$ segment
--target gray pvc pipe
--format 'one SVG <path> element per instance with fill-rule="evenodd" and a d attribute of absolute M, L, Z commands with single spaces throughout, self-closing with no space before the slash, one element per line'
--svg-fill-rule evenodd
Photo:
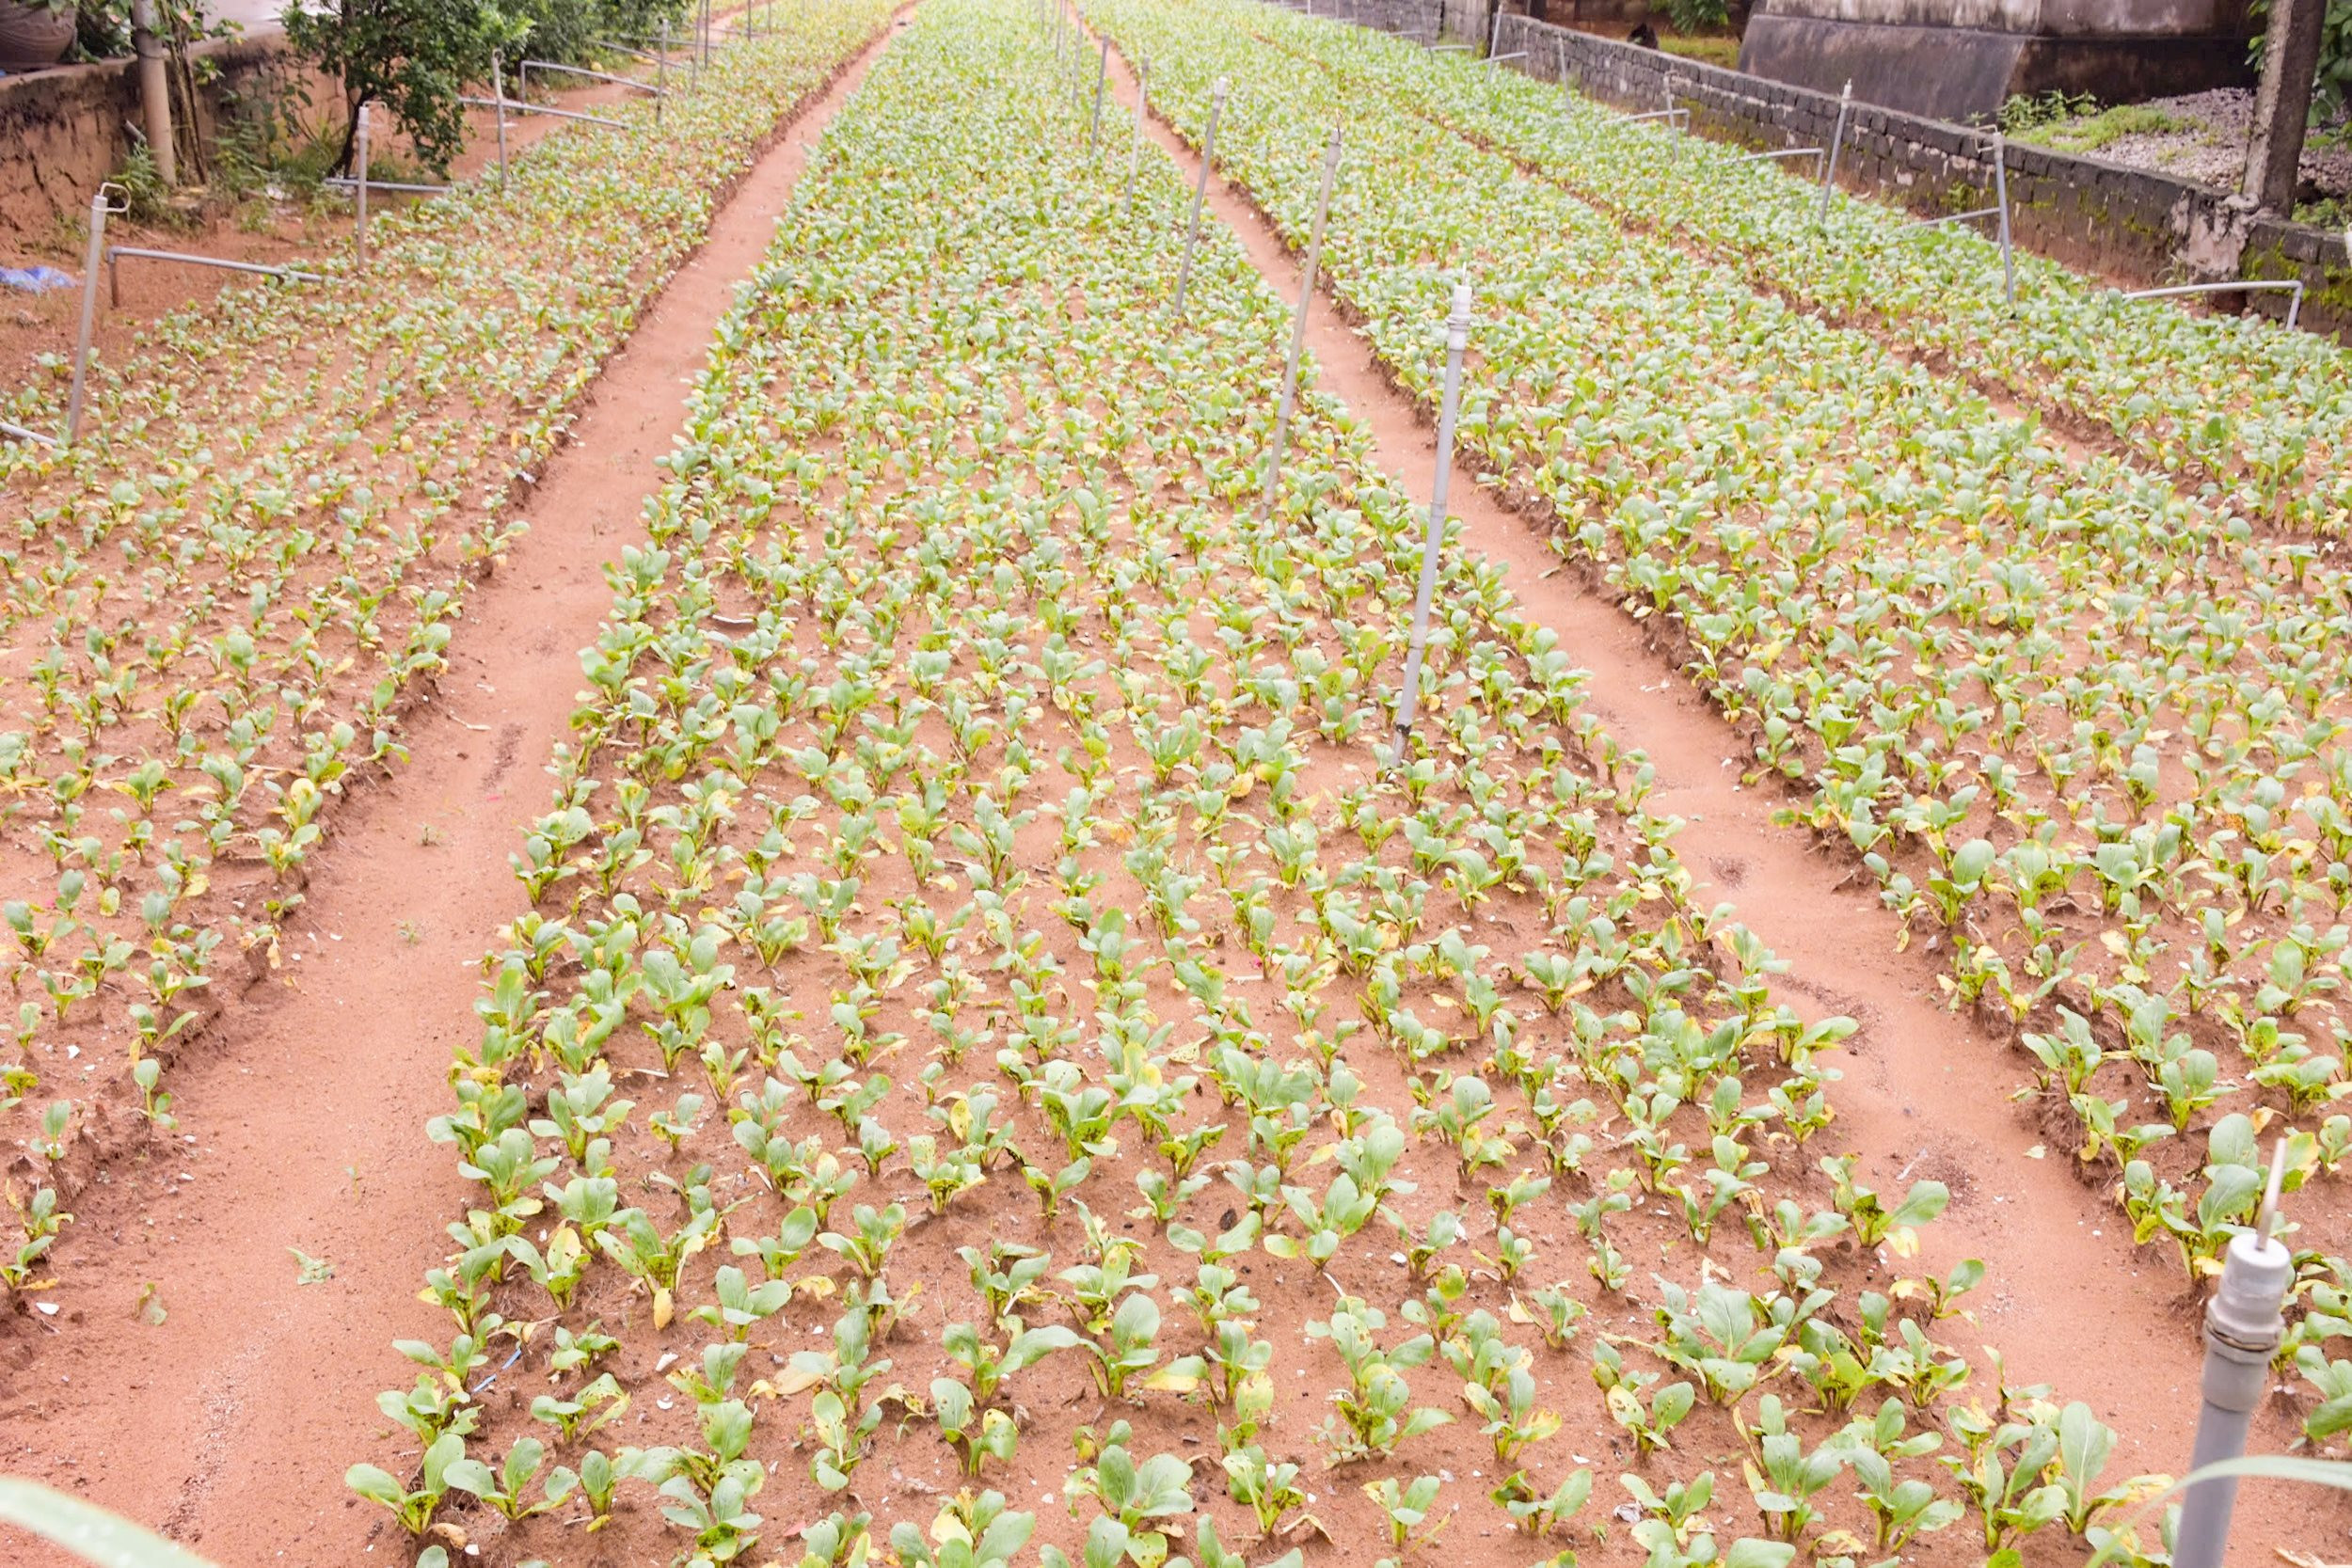
<path fill-rule="evenodd" d="M 2202 1405 L 2191 1459 L 2191 1470 L 2243 1454 L 2250 1418 L 2266 1392 L 2269 1361 L 2284 1336 L 2282 1307 L 2295 1269 L 2286 1245 L 2257 1231 L 2233 1237 L 2227 1251 L 2221 1282 L 2205 1311 L 2206 1354 L 2201 1384 Z M 2237 1487 L 2235 1477 L 2201 1481 L 2186 1490 L 2172 1558 L 2174 1568 L 2223 1568 Z"/>

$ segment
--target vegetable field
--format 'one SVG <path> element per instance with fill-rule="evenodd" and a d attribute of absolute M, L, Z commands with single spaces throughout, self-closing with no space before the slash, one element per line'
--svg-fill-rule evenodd
<path fill-rule="evenodd" d="M 2342 351 L 2264 325 L 2131 305 L 2029 259 L 2009 320 L 1993 247 L 1837 198 L 1817 231 L 1811 188 L 1474 61 L 1245 0 L 927 0 L 784 5 L 654 123 L 547 139 L 515 176 L 386 222 L 376 269 L 175 317 L 161 371 L 101 383 L 101 439 L 64 454 L 8 448 L 6 918 L 21 1009 L 6 1099 L 19 1403 L 61 1452 L 88 1438 L 48 1345 L 164 1328 L 204 1223 L 134 1190 L 223 1138 L 220 1171 L 385 1238 L 345 1262 L 297 1247 L 278 1305 L 406 1325 L 373 1361 L 206 1318 L 206 1446 L 125 1510 L 184 1538 L 251 1408 L 250 1362 L 293 1355 L 339 1404 L 292 1461 L 295 1551 L 330 1560 L 1144 1568 L 1480 1565 L 2170 1562 L 2163 1492 L 2187 1460 L 2198 1308 L 2283 1138 L 2296 1281 L 2255 1446 L 2338 1455 L 2352 1423 L 2343 969 L 2352 882 Z M 1827 909 L 1853 885 L 1875 900 L 1908 988 L 1957 1014 L 1950 1075 L 1904 1093 L 2002 1103 L 2017 1142 L 1941 1155 L 1852 1109 L 1893 1058 L 1836 966 L 1777 957 L 1742 904 Z M 803 112 L 765 253 L 720 310 L 659 472 L 633 474 L 565 433 L 610 400 L 644 425 L 679 393 L 628 370 L 623 344 Z M 397 1184 L 316 1136 L 272 1160 L 273 1118 L 331 1119 L 340 1084 L 253 1079 L 268 1014 L 331 1030 L 342 1007 L 414 1019 L 388 1070 L 435 1107 L 398 1135 L 443 1178 Z M 390 860 L 502 912 L 453 934 L 468 975 L 341 992 L 320 957 L 308 895 Z M 1709 761 L 1812 851 L 1792 885 L 1755 890 L 1687 844 L 1628 687 L 1688 691 Z M 1555 563 L 1513 567 L 1445 525 L 1410 736 L 1393 730 L 1422 568 L 1429 452 L 1393 423 L 1438 412 L 1449 297 L 1473 300 L 1458 434 L 1463 469 Z M 1945 1238 L 1967 1205 L 1983 1227 L 2023 1158 L 2069 1170 L 2064 1227 L 2001 1241 L 2140 1299 L 2020 1348 L 2010 1278 Z M 644 499 L 605 553 L 586 646 L 500 636 L 536 607 L 535 487 Z M 1297 298 L 1245 242 L 1308 244 L 1333 127 L 1343 160 L 1320 248 L 1323 293 L 1386 385 L 1310 355 L 1278 471 L 1269 463 Z M 505 725 L 476 800 L 419 726 L 450 697 Z M 2332 1560 L 2346 1518 L 2299 1498 L 2239 1535 Z M 500 858 L 426 861 L 436 813 L 499 823 Z M 1632 661 L 1549 624 L 1573 595 L 1647 639 Z M 2119 1385 L 2178 1382 L 2177 1429 L 2121 1431 Z"/>
<path fill-rule="evenodd" d="M 23 1239 L 0 1251 L 0 1287 L 15 1294 L 56 1273 L 49 1252 L 95 1159 L 143 1132 L 175 1128 L 167 1062 L 230 995 L 287 963 L 279 940 L 347 794 L 404 757 L 399 718 L 438 672 L 467 594 L 522 529 L 517 507 L 601 364 L 707 226 L 718 185 L 742 168 L 783 110 L 828 74 L 884 12 L 872 4 L 813 10 L 719 89 L 610 140 L 561 138 L 516 165 L 509 191 L 477 188 L 378 222 L 377 270 L 312 291 L 250 286 L 162 323 L 134 369 L 102 368 L 92 386 L 91 439 L 68 451 L 0 443 L 13 520 L 0 609 L 8 652 L 0 763 L 8 794 L 5 918 L 15 1016 L 0 1105 L 0 1132 L 33 1159 L 10 1194 Z M 57 382 L 22 394 L 8 417 L 50 427 L 65 388 Z"/>
<path fill-rule="evenodd" d="M 1475 271 L 1496 305 L 1466 393 L 1465 436 L 1499 482 L 1551 518 L 1559 549 L 1659 632 L 1753 747 L 1753 772 L 1793 786 L 1792 817 L 1851 853 L 1939 959 L 1949 998 L 2013 1025 L 2048 1121 L 2143 1241 L 2171 1252 L 2185 1283 L 2208 1275 L 2259 1196 L 2259 1133 L 2292 1128 L 2290 1181 L 2335 1177 L 2352 1145 L 2338 997 L 2351 871 L 2344 857 L 2344 683 L 2328 650 L 2343 636 L 2344 575 L 2312 539 L 2112 454 L 2080 451 L 1909 360 L 1859 326 L 1834 326 L 1609 216 L 1465 137 L 1352 87 L 1346 60 L 1368 51 L 1388 73 L 1482 74 L 1345 29 L 1290 27 L 1297 52 L 1253 48 L 1248 28 L 1284 28 L 1280 13 L 1235 9 L 1222 55 L 1193 28 L 1179 52 L 1168 10 L 1105 8 L 1114 32 L 1166 64 L 1155 95 L 1184 123 L 1202 115 L 1209 75 L 1248 61 L 1264 87 L 1229 108 L 1218 147 L 1248 193 L 1294 232 L 1313 193 L 1296 149 L 1317 122 L 1341 118 L 1365 163 L 1328 239 L 1336 285 L 1408 387 L 1429 389 L 1422 330 L 1454 266 Z M 2333 1434 L 2335 1367 L 2317 1347 L 2343 1323 L 2342 1203 L 2307 1205 L 2310 1373 L 2324 1399 L 2312 1437 Z M 2227 341 L 2249 330 L 2174 319 L 2175 331 Z M 1452 102 L 1534 91 L 1518 82 L 1463 90 Z M 1940 243 L 1984 264 L 1991 249 L 1955 235 Z M 1809 202 L 1783 182 L 1783 210 Z"/>
<path fill-rule="evenodd" d="M 1277 299 L 1221 243 L 1198 260 L 1182 324 L 1168 325 L 1180 182 L 1154 156 L 1126 223 L 1120 160 L 1089 159 L 1045 44 L 1006 5 L 930 4 L 844 115 L 713 359 L 643 549 L 627 555 L 548 812 L 515 860 L 532 904 L 509 929 L 437 1135 L 482 1186 L 456 1255 L 427 1282 L 457 1333 L 402 1347 L 421 1370 L 384 1405 L 429 1453 L 423 1489 L 373 1469 L 354 1483 L 419 1529 L 453 1492 L 485 1500 L 538 1556 L 608 1519 L 726 1560 L 775 1517 L 823 1513 L 838 1559 L 866 1528 L 911 1562 L 970 1532 L 985 1560 L 1161 1560 L 1310 1536 L 1355 1556 L 1399 1556 L 1445 1521 L 1556 1556 L 1596 1482 L 1577 1449 L 1720 1447 L 1760 1419 L 1794 1491 L 1772 1509 L 1706 1499 L 1719 1477 L 1604 1478 L 1661 1550 L 1775 1562 L 1831 1525 L 1889 1546 L 1956 1520 L 1917 1419 L 1969 1370 L 1937 1328 L 1979 1272 L 1907 1277 L 1907 1240 L 1946 1200 L 1936 1182 L 1872 1192 L 1837 1154 L 1816 1053 L 1846 1028 L 1782 1006 L 1754 942 L 1695 903 L 1632 757 L 1584 709 L 1579 674 L 1493 573 L 1456 560 L 1425 698 L 1443 720 L 1399 775 L 1368 766 L 1407 623 L 1415 515 L 1335 405 L 1311 398 L 1278 504 L 1255 504 L 1285 320 Z M 465 1397 L 515 1339 L 553 1387 Z M 2078 1456 L 2076 1523 L 2092 1528 L 2116 1481 Z M 1813 1495 L 1850 1461 L 1867 1481 L 1859 1497 Z"/>

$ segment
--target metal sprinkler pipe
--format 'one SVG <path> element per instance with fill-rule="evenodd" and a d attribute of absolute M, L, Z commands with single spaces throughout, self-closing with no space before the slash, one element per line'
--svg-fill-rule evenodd
<path fill-rule="evenodd" d="M 1998 238 L 2004 271 L 2004 294 L 2006 306 L 2013 311 L 2016 304 L 2015 290 L 2016 277 L 2011 229 L 2011 219 L 2006 176 L 2006 147 L 2004 135 L 1996 130 L 1992 138 L 1992 147 L 1998 214 Z"/>
<path fill-rule="evenodd" d="M 1131 152 L 1120 210 L 1122 218 L 1132 211 L 1135 186 L 1139 168 L 1140 153 L 1144 124 L 1149 112 L 1148 84 L 1149 57 L 1139 57 L 1136 64 L 1137 79 L 1137 97 L 1131 141 Z"/>
<path fill-rule="evenodd" d="M 1816 225 L 1826 223 L 1829 204 L 1851 103 L 1851 82 L 1849 78 L 1843 87 L 1833 138 L 1824 166 L 1817 210 Z"/>
<path fill-rule="evenodd" d="M 88 366 L 93 340 L 99 272 L 103 260 L 105 225 L 108 214 L 115 209 L 109 199 L 109 193 L 119 189 L 107 181 L 93 195 L 90 207 L 84 293 L 62 442 L 69 447 L 76 441 L 85 406 Z"/>
<path fill-rule="evenodd" d="M 356 188 L 355 264 L 363 269 L 368 262 L 369 181 L 370 158 L 370 104 L 362 101 L 358 109 L 355 150 L 357 182 Z"/>
<path fill-rule="evenodd" d="M 1104 99 L 1107 79 L 1107 67 L 1110 43 L 1106 35 L 1101 41 L 1100 57 L 1089 127 L 1088 150 L 1089 158 L 1093 156 L 1097 144 Z"/>
<path fill-rule="evenodd" d="M 1317 205 L 1301 275 L 1301 286 L 1262 492 L 1262 504 L 1271 507 L 1277 493 L 1301 365 L 1308 317 L 1312 299 L 1329 205 L 1333 193 L 1342 150 L 1342 129 L 1334 125 L 1327 144 Z"/>
<path fill-rule="evenodd" d="M 497 133 L 500 187 L 502 193 L 507 187 L 508 170 L 506 101 L 501 55 L 493 54 L 493 78 Z"/>
<path fill-rule="evenodd" d="M 1395 714 L 1393 747 L 1389 760 L 1391 768 L 1402 767 L 1413 725 L 1444 530 L 1463 365 L 1470 319 L 1471 292 L 1468 283 L 1455 284 L 1447 326 L 1447 357 L 1438 434 L 1438 449 L 1422 563 L 1418 585 L 1410 645 Z"/>
<path fill-rule="evenodd" d="M 1229 80 L 1221 75 L 1214 83 L 1211 107 L 1205 128 L 1200 163 L 1187 231 L 1186 241 L 1172 305 L 1172 317 L 1182 320 L 1195 249 L 1198 242 L 1207 183 L 1210 176 L 1218 122 L 1230 90 Z"/>

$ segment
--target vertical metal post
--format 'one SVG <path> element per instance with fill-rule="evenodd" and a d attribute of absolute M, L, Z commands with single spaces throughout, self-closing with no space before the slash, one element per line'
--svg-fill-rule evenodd
<path fill-rule="evenodd" d="M 1565 116 L 1570 111 L 1572 101 L 1568 67 L 1565 51 L 1565 37 L 1555 37 L 1555 55 L 1559 77 L 1562 89 L 1561 111 Z"/>
<path fill-rule="evenodd" d="M 1136 181 L 1138 173 L 1144 124 L 1149 112 L 1148 92 L 1148 56 L 1137 61 L 1137 97 L 1131 144 L 1131 153 L 1121 207 L 1122 218 L 1132 211 Z"/>
<path fill-rule="evenodd" d="M 657 127 L 660 126 L 667 94 L 666 84 L 668 48 L 668 25 L 666 17 L 660 21 L 658 31 L 657 73 L 657 89 L 654 117 Z"/>
<path fill-rule="evenodd" d="M 2015 304 L 2015 268 L 2011 227 L 2011 219 L 2006 178 L 2006 151 L 2004 135 L 1996 130 L 1992 138 L 1996 200 L 1998 208 L 1998 236 L 2003 264 L 2005 305 L 2013 311 Z"/>
<path fill-rule="evenodd" d="M 1499 52 L 1500 32 L 1504 14 L 1499 0 L 1497 0 L 1495 13 L 1490 30 L 1486 53 L 1486 57 L 1490 59 Z"/>
<path fill-rule="evenodd" d="M 363 102 L 358 108 L 355 152 L 357 182 L 355 189 L 356 214 L 355 244 L 356 266 L 365 268 L 368 259 L 368 242 L 370 156 L 370 103 Z"/>
<path fill-rule="evenodd" d="M 1101 41 L 1100 58 L 1089 130 L 1088 150 L 1090 158 L 1096 150 L 1103 103 L 1107 76 L 1107 62 L 1110 46 L 1109 39 L 1105 37 Z"/>
<path fill-rule="evenodd" d="M 1817 225 L 1825 223 L 1851 101 L 1851 81 L 1848 79 L 1842 90 L 1834 136 L 1823 166 L 1822 180 L 1817 206 Z"/>
<path fill-rule="evenodd" d="M 1262 493 L 1262 503 L 1270 508 L 1276 497 L 1295 397 L 1309 312 L 1314 290 L 1328 209 L 1333 193 L 1342 148 L 1342 129 L 1335 125 L 1327 141 L 1315 214 L 1302 272 L 1301 287 Z"/>
<path fill-rule="evenodd" d="M 64 444 L 70 446 L 76 440 L 85 404 L 88 364 L 91 351 L 97 298 L 98 275 L 103 260 L 106 219 L 109 210 L 106 186 L 103 183 L 91 201 L 85 271 L 85 287 L 64 430 Z"/>
<path fill-rule="evenodd" d="M 2190 1471 L 2242 1454 L 2251 1415 L 2266 1392 L 2268 1364 L 2285 1334 L 2281 1307 L 2294 1276 L 2293 1254 L 2272 1235 L 2286 1151 L 2282 1139 L 2274 1155 L 2265 1196 L 2253 1231 L 2234 1236 L 2227 1248 L 2222 1277 L 2205 1313 L 2206 1354 L 2201 1375 L 2201 1408 L 2192 1452 Z M 2186 1489 L 2171 1560 L 2180 1568 L 2222 1568 L 2237 1487 L 2235 1478 L 2203 1481 Z"/>
<path fill-rule="evenodd" d="M 494 53 L 493 61 L 494 101 L 496 117 L 500 187 L 502 193 L 506 188 L 508 181 L 507 128 L 501 56 Z"/>
<path fill-rule="evenodd" d="M 1443 535 L 1463 362 L 1470 314 L 1470 290 L 1467 283 L 1455 284 L 1447 326 L 1447 358 L 1438 436 L 1437 466 L 1408 655 L 1396 709 L 1391 767 L 1401 767 L 1414 721 Z"/>
<path fill-rule="evenodd" d="M 1172 314 L 1177 320 L 1182 318 L 1205 198 L 1205 188 L 1209 179 L 1218 123 L 1230 88 L 1229 79 L 1220 76 L 1214 82 L 1211 107 L 1204 134 L 1200 163 L 1190 215 L 1185 245 L 1174 297 Z"/>

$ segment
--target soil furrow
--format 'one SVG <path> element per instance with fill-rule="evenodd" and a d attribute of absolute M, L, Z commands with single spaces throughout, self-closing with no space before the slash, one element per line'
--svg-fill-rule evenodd
<path fill-rule="evenodd" d="M 1923 1234 L 1923 1254 L 1941 1268 L 1964 1256 L 1985 1260 L 1990 1281 L 1978 1313 L 1985 1338 L 2004 1354 L 2011 1383 L 2050 1382 L 2063 1397 L 2086 1399 L 2119 1432 L 2118 1466 L 2153 1470 L 2183 1467 L 2193 1424 L 2199 1349 L 2192 1316 L 2165 1260 L 2136 1259 L 2117 1215 L 2073 1179 L 2065 1148 L 2028 1159 L 2041 1133 L 2000 1090 L 2020 1075 L 2007 1042 L 1940 1005 L 1931 966 L 1897 951 L 1898 923 L 1871 892 L 1801 830 L 1775 826 L 1773 792 L 1740 785 L 1746 745 L 1637 624 L 1554 556 L 1546 538 L 1457 457 L 1448 499 L 1472 547 L 1503 564 L 1529 617 L 1558 629 L 1570 655 L 1590 671 L 1594 707 L 1622 742 L 1643 748 L 1657 768 L 1652 806 L 1687 819 L 1677 847 L 1710 891 L 1792 966 L 1782 983 L 1822 1014 L 1844 1013 L 1863 1025 L 1846 1049 L 1831 1141 L 1863 1151 L 1869 1176 L 1942 1179 L 1955 1195 L 1948 1214 Z M 1372 427 L 1383 462 L 1425 508 L 1435 472 L 1435 439 L 1427 411 L 1398 388 L 1365 337 L 1348 327 L 1326 275 L 1307 335 L 1319 382 Z M 1283 298 L 1298 297 L 1297 258 L 1247 192 L 1213 172 L 1207 204 Z M 1154 112 L 1148 134 L 1187 168 L 1197 167 L 1197 150 Z M 1111 73 L 1120 103 L 1135 104 L 1134 71 L 1114 45 Z"/>
<path fill-rule="evenodd" d="M 612 600 L 602 566 L 640 536 L 640 509 L 684 422 L 684 391 L 704 360 L 715 325 L 763 253 L 816 135 L 847 100 L 900 24 L 896 22 L 787 121 L 720 210 L 702 250 L 677 272 L 605 372 L 526 507 L 532 530 L 470 598 L 437 694 L 406 726 L 413 762 L 354 805 L 287 936 L 283 983 L 259 988 L 230 1009 L 205 1052 L 189 1053 L 170 1083 L 185 1136 L 114 1160 L 82 1196 L 79 1236 L 108 1246 L 79 1249 L 56 1291 L 58 1335 L 20 1335 L 0 1410 L 0 1467 L 75 1491 L 174 1534 L 221 1561 L 358 1562 L 381 1517 L 345 1491 L 342 1473 L 387 1424 L 373 1410 L 391 1338 L 446 1333 L 445 1316 L 416 1300 L 416 1283 L 444 1254 L 443 1227 L 469 1198 L 447 1148 L 426 1141 L 424 1122 L 444 1107 L 453 1044 L 474 1030 L 481 956 L 524 902 L 506 858 L 547 801 L 539 766 L 566 734 L 581 679 L 574 651 L 593 641 Z"/>

